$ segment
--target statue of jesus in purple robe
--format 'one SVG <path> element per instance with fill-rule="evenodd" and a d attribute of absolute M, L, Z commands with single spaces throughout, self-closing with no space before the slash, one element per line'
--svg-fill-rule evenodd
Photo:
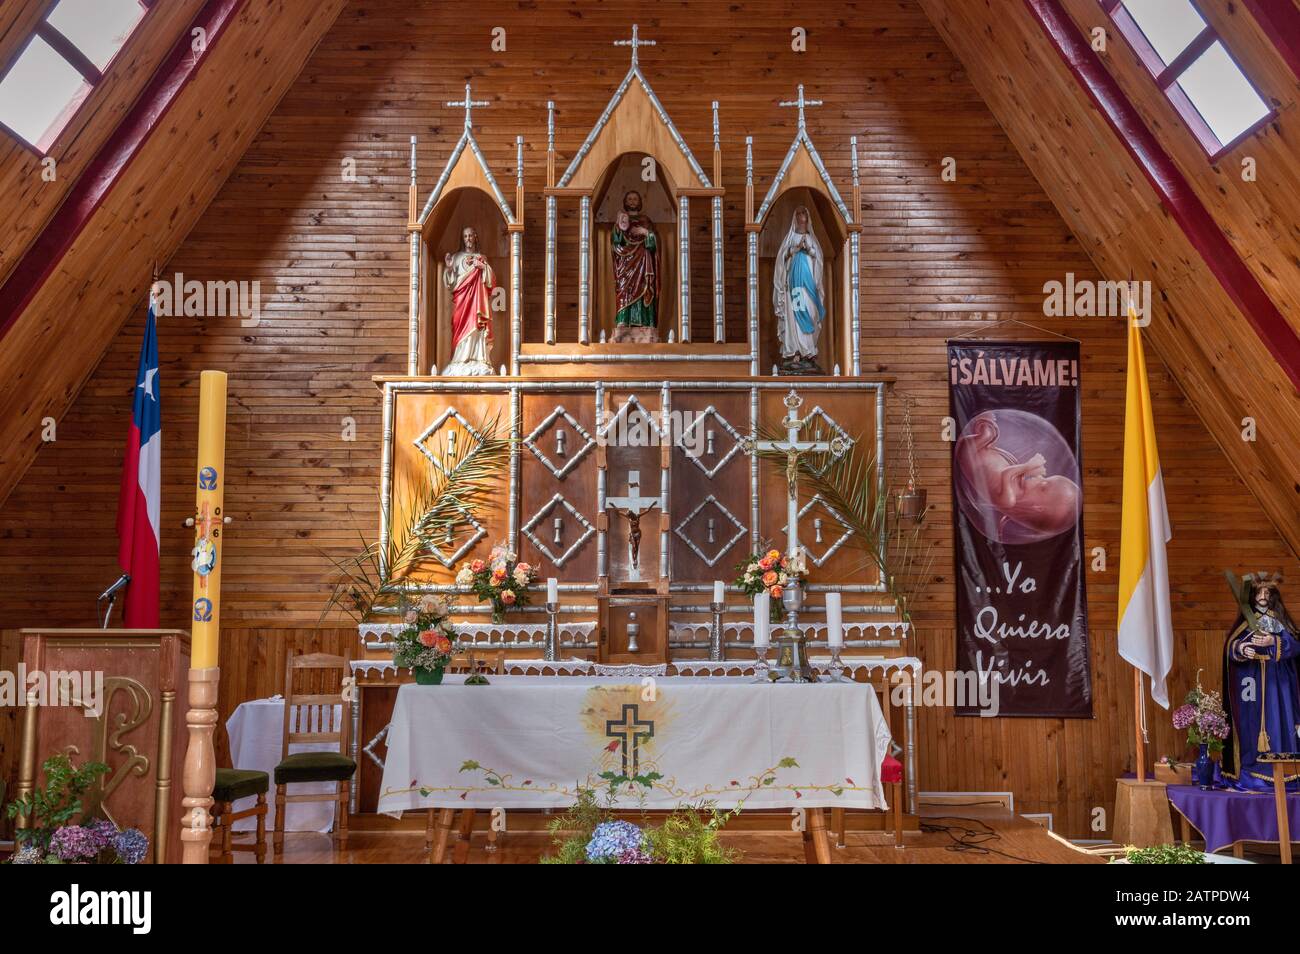
<path fill-rule="evenodd" d="M 1273 790 L 1272 765 L 1258 762 L 1261 755 L 1268 753 L 1294 753 L 1300 750 L 1300 680 L 1296 663 L 1300 652 L 1300 632 L 1284 607 L 1279 590 L 1280 578 L 1274 574 L 1255 574 L 1244 576 L 1243 609 L 1225 644 L 1223 666 L 1223 697 L 1232 733 L 1224 744 L 1221 766 L 1222 775 L 1237 789 L 1263 792 Z M 1288 790 L 1300 790 L 1300 776 L 1288 776 Z"/>

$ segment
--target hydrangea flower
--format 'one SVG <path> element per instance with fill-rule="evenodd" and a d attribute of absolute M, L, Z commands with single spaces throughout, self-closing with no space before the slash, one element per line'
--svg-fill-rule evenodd
<path fill-rule="evenodd" d="M 116 853 L 121 862 L 125 864 L 140 864 L 144 859 L 148 850 L 148 838 L 139 829 L 131 828 L 118 833 L 113 844 Z"/>
<path fill-rule="evenodd" d="M 93 860 L 102 848 L 102 836 L 90 829 L 79 825 L 69 825 L 58 828 L 51 837 L 49 851 L 64 862 L 83 862 Z"/>
<path fill-rule="evenodd" d="M 84 824 L 83 827 L 92 832 L 96 840 L 98 848 L 101 850 L 110 846 L 118 832 L 117 827 L 109 820 L 102 818 L 98 818 Z"/>
<path fill-rule="evenodd" d="M 1177 729 L 1181 730 L 1189 728 L 1195 721 L 1196 710 L 1191 704 L 1184 704 L 1175 710 L 1172 716 L 1173 725 Z"/>
<path fill-rule="evenodd" d="M 653 864 L 655 859 L 647 852 L 640 848 L 625 850 L 618 858 L 618 864 Z"/>
<path fill-rule="evenodd" d="M 625 852 L 641 852 L 643 843 L 643 836 L 639 827 L 627 821 L 608 821 L 596 826 L 586 847 L 586 856 L 589 863 L 618 863 Z"/>

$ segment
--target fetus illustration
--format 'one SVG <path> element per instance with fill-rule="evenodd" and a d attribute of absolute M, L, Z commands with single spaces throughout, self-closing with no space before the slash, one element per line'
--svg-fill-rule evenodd
<path fill-rule="evenodd" d="M 1075 526 L 1079 518 L 1082 494 L 1077 481 L 1077 462 L 1060 434 L 1043 418 L 1020 411 L 986 411 L 971 419 L 957 441 L 958 494 L 964 512 L 985 536 L 1007 543 L 1029 543 L 1055 536 Z"/>

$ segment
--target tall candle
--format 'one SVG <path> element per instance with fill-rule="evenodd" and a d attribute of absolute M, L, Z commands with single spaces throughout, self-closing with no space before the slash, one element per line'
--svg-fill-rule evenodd
<path fill-rule="evenodd" d="M 844 640 L 842 613 L 842 595 L 838 592 L 827 592 L 825 599 L 825 603 L 827 622 L 828 642 L 831 647 L 842 647 Z"/>
<path fill-rule="evenodd" d="M 205 575 L 195 573 L 193 578 L 191 618 L 191 668 L 196 669 L 215 668 L 218 664 L 219 624 L 224 483 L 226 405 L 227 401 L 227 375 L 221 371 L 203 370 L 200 379 L 195 530 L 196 542 L 205 537 L 214 549 L 215 557 L 211 570 Z"/>
<path fill-rule="evenodd" d="M 713 601 L 716 605 L 725 603 L 725 586 L 723 581 L 714 581 L 713 588 Z"/>
<path fill-rule="evenodd" d="M 770 595 L 766 592 L 755 595 L 754 602 L 754 644 L 756 648 L 769 646 L 770 642 Z"/>
<path fill-rule="evenodd" d="M 558 603 L 558 580 L 555 578 L 548 578 L 547 583 L 547 602 L 552 603 Z"/>

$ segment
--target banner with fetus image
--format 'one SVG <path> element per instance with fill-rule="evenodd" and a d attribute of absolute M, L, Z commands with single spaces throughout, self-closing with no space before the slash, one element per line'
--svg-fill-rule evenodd
<path fill-rule="evenodd" d="M 961 340 L 948 343 L 951 416 L 955 422 L 952 468 L 956 592 L 957 670 L 975 691 L 958 698 L 957 714 L 1035 717 L 1092 717 L 1091 680 L 1083 557 L 1083 495 L 1081 482 L 1079 344 L 1073 341 L 998 342 Z"/>

